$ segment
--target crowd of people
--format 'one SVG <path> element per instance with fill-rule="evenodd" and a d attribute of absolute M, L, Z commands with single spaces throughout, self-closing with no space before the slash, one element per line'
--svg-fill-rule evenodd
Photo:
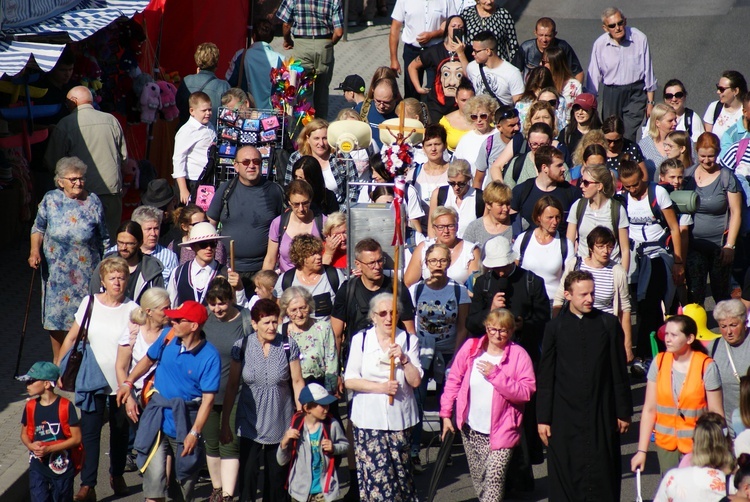
<path fill-rule="evenodd" d="M 236 54 L 225 81 L 215 76 L 219 49 L 207 42 L 196 49 L 197 74 L 185 78 L 178 95 L 182 124 L 175 139 L 172 188 L 166 179 L 151 180 L 131 216 L 122 218 L 120 169 L 128 160 L 120 124 L 94 108 L 90 90 L 79 86 L 67 93 L 71 112 L 52 133 L 46 157 L 57 187 L 42 197 L 31 232 L 30 267 L 43 269 L 42 320 L 51 340 L 54 364 L 38 362 L 22 377 L 32 398 L 23 415 L 21 438 L 29 450 L 32 499 L 96 501 L 102 426 L 109 421 L 110 484 L 117 497 L 130 493 L 123 474 L 138 469 L 142 474 L 145 500 L 164 501 L 171 482 L 191 501 L 200 469 L 205 466 L 212 485 L 210 500 L 333 501 L 342 497 L 338 458 L 348 456 L 348 501 L 417 501 L 413 476 L 426 471 L 422 435 L 429 380 L 435 380 L 442 436 L 460 432 L 476 496 L 483 502 L 534 489 L 533 466 L 547 460 L 551 500 L 620 500 L 621 440 L 633 416 L 632 381 L 647 381 L 633 471 L 646 470 L 649 451 L 656 451 L 663 480 L 655 500 L 746 500 L 750 493 L 750 349 L 747 332 L 750 283 L 747 277 L 750 114 L 747 82 L 737 70 L 721 73 L 716 97 L 702 118 L 685 106 L 687 91 L 678 78 L 667 81 L 659 104 L 648 39 L 616 8 L 605 9 L 587 72 L 550 17 L 537 20 L 533 39 L 519 44 L 511 16 L 493 1 L 461 2 L 435 0 L 431 8 L 405 0 L 396 0 L 389 39 L 391 66 L 378 68 L 369 83 L 353 74 L 338 87 L 354 105 L 336 118 L 369 123 L 373 141 L 350 154 L 338 153 L 328 141 L 328 92 L 343 21 L 340 2 L 283 2 L 276 15 L 283 24 L 284 44 L 316 78 L 312 96 L 317 117 L 301 128 L 296 150 L 275 165 L 276 179 L 262 175 L 263 154 L 255 146 L 238 146 L 229 179 L 220 184 L 206 207 L 195 204 L 211 145 L 216 143 L 217 108 L 270 108 L 270 86 L 258 68 L 278 67 L 282 58 L 271 49 L 273 25 L 258 21 L 252 47 Z M 393 145 L 380 134 L 379 124 L 401 115 L 424 125 L 405 176 L 404 217 L 408 227 L 404 269 L 393 270 L 376 234 L 348 243 L 348 213 L 352 203 L 394 203 Z M 709 279 L 720 336 L 705 328 Z M 56 385 L 74 393 L 73 403 L 53 393 Z M 81 487 L 73 497 L 73 478 L 80 471 Z M 397 79 L 405 69 L 403 95 Z M 374 181 L 370 188 L 349 182 Z"/>

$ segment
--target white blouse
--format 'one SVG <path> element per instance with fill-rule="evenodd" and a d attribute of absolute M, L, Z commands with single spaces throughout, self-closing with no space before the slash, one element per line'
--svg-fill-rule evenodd
<path fill-rule="evenodd" d="M 418 409 L 413 389 L 406 381 L 403 366 L 396 360 L 395 378 L 398 382 L 398 389 L 394 397 L 394 405 L 389 405 L 389 396 L 385 394 L 354 392 L 352 404 L 351 420 L 357 428 L 393 431 L 401 431 L 416 425 L 419 419 Z M 385 382 L 389 380 L 390 368 L 390 360 L 380 346 L 374 326 L 364 332 L 357 333 L 352 339 L 349 357 L 344 376 L 345 380 L 354 379 L 361 379 L 377 382 Z M 408 335 L 404 330 L 397 330 L 396 341 L 408 356 L 410 361 L 423 377 L 424 372 L 421 367 L 419 357 L 419 341 L 415 335 Z M 406 347 L 407 335 L 410 336 L 408 351 Z M 362 336 L 365 336 L 363 350 Z"/>

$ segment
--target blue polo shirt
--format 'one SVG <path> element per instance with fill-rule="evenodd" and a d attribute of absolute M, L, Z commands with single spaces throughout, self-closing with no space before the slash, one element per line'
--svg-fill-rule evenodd
<path fill-rule="evenodd" d="M 154 386 L 165 399 L 180 398 L 186 401 L 190 401 L 201 398 L 203 393 L 218 393 L 221 374 L 221 365 L 219 353 L 216 348 L 205 340 L 201 341 L 196 347 L 188 351 L 184 350 L 181 339 L 174 337 L 164 349 L 156 369 L 155 375 Z M 171 408 L 165 409 L 162 424 L 162 430 L 170 437 L 177 437 Z M 165 337 L 171 328 L 165 328 L 157 339 L 149 348 L 147 355 L 151 360 L 157 360 Z"/>

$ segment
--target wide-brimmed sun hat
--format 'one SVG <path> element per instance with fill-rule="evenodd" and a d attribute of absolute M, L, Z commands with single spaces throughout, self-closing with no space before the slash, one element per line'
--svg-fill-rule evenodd
<path fill-rule="evenodd" d="M 209 222 L 200 222 L 193 226 L 190 232 L 188 240 L 179 244 L 179 246 L 189 246 L 198 242 L 221 239 L 229 239 L 229 236 L 224 236 L 219 234 L 214 226 Z"/>

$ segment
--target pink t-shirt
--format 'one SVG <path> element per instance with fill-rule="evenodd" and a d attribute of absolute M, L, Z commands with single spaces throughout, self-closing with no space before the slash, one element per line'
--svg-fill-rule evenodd
<path fill-rule="evenodd" d="M 294 268 L 294 264 L 289 260 L 289 252 L 292 240 L 289 234 L 285 232 L 279 244 L 279 268 L 282 273 Z M 279 242 L 279 236 L 281 220 L 282 216 L 280 215 L 273 220 L 269 229 L 269 239 L 274 242 Z M 321 229 L 318 229 L 315 219 L 313 220 L 311 234 L 318 237 L 322 237 Z M 326 219 L 326 216 L 323 216 L 323 223 Z"/>

